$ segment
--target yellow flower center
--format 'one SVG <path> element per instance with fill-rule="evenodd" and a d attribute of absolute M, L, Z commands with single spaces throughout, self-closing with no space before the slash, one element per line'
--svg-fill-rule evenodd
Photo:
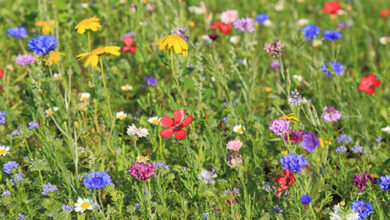
<path fill-rule="evenodd" d="M 91 204 L 89 203 L 91 202 L 86 201 L 88 202 L 84 202 L 81 204 L 81 208 L 83 208 L 85 210 L 89 208 Z"/>
<path fill-rule="evenodd" d="M 50 109 L 51 110 L 47 110 L 47 114 L 52 115 L 54 112 Z"/>
<path fill-rule="evenodd" d="M 117 118 L 122 120 L 123 118 L 124 120 L 124 116 L 125 115 L 121 114 L 117 116 Z"/>
<path fill-rule="evenodd" d="M 87 100 L 89 97 L 85 96 L 82 96 L 81 99 L 83 101 Z"/>
<path fill-rule="evenodd" d="M 158 119 L 154 119 L 153 121 L 152 119 L 152 124 L 157 125 L 158 125 L 160 121 Z"/>
<path fill-rule="evenodd" d="M 283 152 L 282 150 L 282 155 L 284 155 L 284 156 L 288 154 L 288 152 L 284 150 Z"/>
<path fill-rule="evenodd" d="M 243 133 L 243 132 L 242 128 L 239 128 L 235 131 L 240 134 Z"/>
<path fill-rule="evenodd" d="M 8 152 L 7 151 L 6 149 L 1 149 L 0 151 L 0 155 L 2 155 Z"/>

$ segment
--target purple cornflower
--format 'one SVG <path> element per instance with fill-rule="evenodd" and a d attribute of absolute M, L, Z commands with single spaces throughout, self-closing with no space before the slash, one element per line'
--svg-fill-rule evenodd
<path fill-rule="evenodd" d="M 347 150 L 348 149 L 344 146 L 340 146 L 336 148 L 336 153 L 345 153 Z"/>
<path fill-rule="evenodd" d="M 382 139 L 382 138 L 383 137 L 379 136 L 374 140 L 378 143 L 380 143 Z"/>
<path fill-rule="evenodd" d="M 283 170 L 287 169 L 291 172 L 301 172 L 301 168 L 305 167 L 308 165 L 308 161 L 307 160 L 304 156 L 300 155 L 297 155 L 293 153 L 288 153 L 287 155 L 283 156 L 280 160 L 283 166 Z"/>
<path fill-rule="evenodd" d="M 310 41 L 315 38 L 320 34 L 320 27 L 317 26 L 312 24 L 310 24 L 306 25 L 306 26 L 302 28 L 300 32 L 305 36 L 307 41 Z"/>
<path fill-rule="evenodd" d="M 144 76 L 144 81 L 150 86 L 154 86 L 158 83 L 157 82 L 156 78 L 155 78 L 151 76 L 150 77 Z"/>
<path fill-rule="evenodd" d="M 11 131 L 11 135 L 14 136 L 18 136 L 23 134 L 24 133 L 20 130 L 16 129 L 12 132 Z"/>
<path fill-rule="evenodd" d="M 105 172 L 103 172 L 99 170 L 100 171 L 95 171 L 88 174 L 85 178 L 83 182 L 84 186 L 91 189 L 101 189 L 108 185 L 110 185 L 112 181 L 110 175 Z"/>
<path fill-rule="evenodd" d="M 346 27 L 344 22 L 342 21 L 337 24 L 338 28 L 343 29 L 347 28 Z"/>
<path fill-rule="evenodd" d="M 13 169 L 18 167 L 18 163 L 15 161 L 9 161 L 4 164 L 3 165 L 4 173 L 9 174 L 11 174 L 13 170 Z"/>
<path fill-rule="evenodd" d="M 302 137 L 304 133 L 302 131 L 298 130 L 289 130 L 288 133 L 291 143 L 296 144 L 296 143 L 300 143 L 302 141 Z M 284 137 L 286 141 L 288 141 L 288 137 L 286 133 L 284 136 Z"/>
<path fill-rule="evenodd" d="M 20 213 L 17 215 L 17 219 L 19 220 L 20 219 L 24 219 L 25 217 L 26 216 Z"/>
<path fill-rule="evenodd" d="M 219 37 L 219 35 L 215 33 L 212 33 L 208 35 L 209 37 L 212 41 L 216 41 Z"/>
<path fill-rule="evenodd" d="M 323 38 L 328 41 L 332 42 L 333 41 L 341 38 L 342 36 L 341 32 L 340 32 L 336 30 L 327 30 L 323 32 Z"/>
<path fill-rule="evenodd" d="M 262 23 L 262 25 L 265 21 L 269 20 L 269 16 L 266 14 L 259 14 L 256 16 L 256 20 L 258 23 Z"/>
<path fill-rule="evenodd" d="M 234 28 L 238 31 L 244 32 L 245 31 L 249 31 L 250 33 L 254 32 L 254 19 L 252 18 L 246 17 L 248 18 L 244 18 L 238 19 L 234 22 Z"/>
<path fill-rule="evenodd" d="M 353 176 L 353 181 L 354 185 L 356 185 L 360 191 L 366 190 L 365 189 L 364 187 L 367 186 L 368 179 L 371 183 L 371 185 L 372 187 L 374 183 L 374 179 L 371 175 L 371 174 L 365 172 L 364 174 L 358 174 Z"/>
<path fill-rule="evenodd" d="M 29 65 L 35 63 L 35 60 L 33 55 L 31 54 L 19 54 L 16 58 L 15 62 L 16 64 L 24 66 Z"/>
<path fill-rule="evenodd" d="M 341 134 L 337 139 L 337 143 L 340 144 L 340 143 L 343 144 L 347 144 L 351 142 L 352 142 L 352 138 L 345 134 Z"/>
<path fill-rule="evenodd" d="M 370 214 L 374 213 L 373 205 L 363 200 L 357 200 L 359 201 L 354 201 L 352 204 L 351 210 L 354 212 L 359 214 L 359 220 L 363 220 L 367 218 Z"/>
<path fill-rule="evenodd" d="M 313 134 L 307 131 L 303 133 L 302 140 L 300 146 L 306 150 L 311 153 L 313 153 L 317 146 L 318 147 L 320 143 L 320 142 L 318 138 Z"/>
<path fill-rule="evenodd" d="M 36 129 L 38 129 L 39 126 L 38 123 L 34 122 L 29 122 L 29 130 Z"/>
<path fill-rule="evenodd" d="M 342 115 L 342 112 L 338 110 L 337 110 L 332 106 L 328 107 L 325 107 L 323 108 L 323 112 L 321 116 L 321 118 L 325 123 L 334 122 L 335 122 L 341 119 Z"/>
<path fill-rule="evenodd" d="M 384 190 L 390 190 L 390 175 L 384 175 L 386 176 L 381 176 L 379 179 L 379 186 Z"/>
<path fill-rule="evenodd" d="M 6 120 L 6 115 L 4 111 L 0 111 L 0 124 L 5 124 Z"/>
<path fill-rule="evenodd" d="M 358 145 L 354 145 L 352 148 L 352 152 L 357 153 L 363 153 L 364 150 L 362 146 Z"/>
<path fill-rule="evenodd" d="M 270 122 L 269 127 L 269 128 L 275 135 L 280 136 L 284 136 L 286 134 L 289 129 L 289 121 L 287 120 L 281 119 L 277 119 Z"/>
<path fill-rule="evenodd" d="M 13 28 L 9 28 L 7 32 L 8 36 L 18 38 L 18 39 L 22 38 L 26 38 L 27 36 L 27 30 L 23 27 L 15 27 Z"/>
<path fill-rule="evenodd" d="M 333 76 L 332 72 L 336 74 L 337 75 L 342 76 L 344 73 L 344 69 L 343 65 L 337 62 L 326 62 L 321 66 L 321 70 L 326 76 L 330 77 L 334 77 Z M 329 64 L 330 68 L 329 70 L 328 66 Z"/>
<path fill-rule="evenodd" d="M 10 195 L 10 191 L 8 190 L 6 190 L 2 192 L 1 197 L 7 196 Z"/>
<path fill-rule="evenodd" d="M 281 63 L 279 61 L 275 61 L 270 64 L 270 68 L 275 69 L 277 69 L 281 67 Z"/>
<path fill-rule="evenodd" d="M 23 180 L 23 174 L 24 173 L 20 172 L 15 174 L 15 178 L 12 179 L 12 180 L 15 185 L 19 182 Z"/>
<path fill-rule="evenodd" d="M 45 197 L 48 193 L 53 192 L 54 192 L 58 189 L 56 185 L 52 185 L 51 183 L 46 183 L 48 184 L 43 184 L 42 196 L 43 195 L 45 195 Z"/>
<path fill-rule="evenodd" d="M 144 180 L 148 179 L 154 175 L 156 173 L 154 165 L 151 163 L 150 162 L 140 163 L 137 162 L 132 164 L 128 171 L 129 171 L 130 175 L 131 175 L 137 179 L 140 180 Z"/>
<path fill-rule="evenodd" d="M 72 211 L 73 209 L 73 207 L 69 205 L 62 205 L 62 207 L 61 207 L 64 212 L 67 211 Z"/>
<path fill-rule="evenodd" d="M 140 204 L 139 203 L 134 203 L 133 205 L 135 210 L 136 209 L 137 210 L 140 206 Z"/>
<path fill-rule="evenodd" d="M 189 37 L 187 36 L 186 35 L 186 29 L 184 28 L 177 28 L 170 34 L 180 36 L 184 41 L 188 41 Z"/>
<path fill-rule="evenodd" d="M 307 204 L 311 202 L 311 200 L 312 200 L 310 195 L 304 195 L 300 197 L 300 202 L 303 204 Z"/>
<path fill-rule="evenodd" d="M 276 213 L 281 214 L 283 213 L 283 209 L 281 209 L 278 205 L 274 205 L 271 210 Z"/>
<path fill-rule="evenodd" d="M 264 45 L 264 51 L 267 53 L 271 55 L 271 57 L 279 57 L 281 54 L 282 52 L 282 48 L 285 46 L 277 39 L 275 39 L 272 44 L 266 43 Z"/>

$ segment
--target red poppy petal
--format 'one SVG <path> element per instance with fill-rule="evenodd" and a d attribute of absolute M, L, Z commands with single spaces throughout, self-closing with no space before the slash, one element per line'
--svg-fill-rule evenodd
<path fill-rule="evenodd" d="M 174 127 L 174 123 L 173 120 L 168 116 L 166 115 L 162 117 L 160 121 L 160 125 L 164 127 Z"/>
<path fill-rule="evenodd" d="M 131 47 L 130 51 L 131 53 L 135 53 L 136 51 L 136 47 L 132 46 L 134 47 Z"/>
<path fill-rule="evenodd" d="M 175 125 L 181 123 L 185 116 L 185 110 L 175 110 L 173 114 L 173 118 L 174 118 Z"/>
<path fill-rule="evenodd" d="M 275 179 L 275 181 L 276 183 L 285 184 L 287 183 L 287 179 L 285 177 L 278 175 Z"/>
<path fill-rule="evenodd" d="M 127 36 L 129 37 L 124 38 L 123 42 L 127 45 L 125 46 L 131 46 L 132 45 L 134 41 L 133 42 L 133 37 L 131 36 Z"/>
<path fill-rule="evenodd" d="M 4 74 L 4 70 L 2 69 L 0 69 L 0 80 L 2 78 Z"/>
<path fill-rule="evenodd" d="M 276 192 L 275 195 L 276 197 L 280 197 L 282 192 L 280 191 Z"/>
<path fill-rule="evenodd" d="M 181 127 L 185 127 L 192 123 L 193 119 L 193 117 L 194 116 L 190 115 L 180 124 Z"/>
<path fill-rule="evenodd" d="M 123 46 L 125 47 L 122 47 L 121 51 L 122 49 L 122 52 L 125 52 L 131 49 L 127 46 Z"/>
<path fill-rule="evenodd" d="M 185 130 L 181 129 L 177 131 L 175 131 L 175 138 L 178 140 L 182 139 L 187 136 L 187 132 Z"/>
<path fill-rule="evenodd" d="M 165 129 L 160 132 L 160 134 L 163 138 L 167 138 L 173 135 L 174 133 L 174 129 L 172 128 L 168 128 L 170 129 Z"/>

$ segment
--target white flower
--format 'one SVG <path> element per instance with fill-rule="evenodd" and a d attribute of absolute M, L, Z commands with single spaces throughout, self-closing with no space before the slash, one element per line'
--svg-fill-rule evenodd
<path fill-rule="evenodd" d="M 343 10 L 338 10 L 337 13 L 337 15 L 344 15 L 345 13 L 345 11 Z"/>
<path fill-rule="evenodd" d="M 235 36 L 230 37 L 230 41 L 232 44 L 236 44 L 240 42 L 241 38 L 241 36 L 239 35 L 233 35 Z"/>
<path fill-rule="evenodd" d="M 381 37 L 379 40 L 379 42 L 383 45 L 385 45 L 390 41 L 390 37 L 388 36 L 384 36 L 385 37 Z"/>
<path fill-rule="evenodd" d="M 133 89 L 133 87 L 131 85 L 127 84 L 123 86 L 121 86 L 121 91 L 129 91 Z"/>
<path fill-rule="evenodd" d="M 284 9 L 284 3 L 285 2 L 282 1 L 278 2 L 275 6 L 275 10 L 278 11 L 283 11 Z"/>
<path fill-rule="evenodd" d="M 54 113 L 55 112 L 59 110 L 60 109 L 56 106 L 52 107 L 54 108 L 50 108 L 46 110 L 45 109 L 45 113 L 46 117 L 49 117 L 49 115 L 53 115 Z"/>
<path fill-rule="evenodd" d="M 159 125 L 160 121 L 160 118 L 158 117 L 152 117 L 148 119 L 148 122 L 155 125 Z"/>
<path fill-rule="evenodd" d="M 211 38 L 207 35 L 202 35 L 200 38 L 200 43 L 201 41 L 203 45 L 208 45 L 212 43 L 212 42 Z"/>
<path fill-rule="evenodd" d="M 359 214 L 354 212 L 353 212 L 351 213 L 350 213 L 345 216 L 346 218 L 346 220 L 359 220 L 360 218 Z"/>
<path fill-rule="evenodd" d="M 80 97 L 80 101 L 84 101 L 89 99 L 90 97 L 90 93 L 81 93 Z"/>
<path fill-rule="evenodd" d="M 88 198 L 81 198 L 79 197 L 75 206 L 74 211 L 82 213 L 87 210 L 91 210 L 93 209 L 95 205 L 94 201 Z"/>
<path fill-rule="evenodd" d="M 59 73 L 54 73 L 53 76 L 54 79 L 57 80 L 61 80 L 62 77 L 61 76 Z"/>
<path fill-rule="evenodd" d="M 269 20 L 264 21 L 263 25 L 267 27 L 268 27 L 272 26 L 272 22 L 268 19 Z"/>
<path fill-rule="evenodd" d="M 299 82 L 302 82 L 303 78 L 303 76 L 299 75 L 293 75 L 293 79 Z"/>
<path fill-rule="evenodd" d="M 390 134 L 390 125 L 387 126 L 383 128 L 381 128 L 381 131 L 385 133 Z"/>
<path fill-rule="evenodd" d="M 127 117 L 127 114 L 122 111 L 116 113 L 116 117 L 117 119 L 122 120 Z"/>
<path fill-rule="evenodd" d="M 237 125 L 233 127 L 233 131 L 239 134 L 242 134 L 244 129 L 244 127 L 243 129 L 241 125 Z"/>
<path fill-rule="evenodd" d="M 198 175 L 198 179 L 202 180 L 205 184 L 215 184 L 215 180 L 214 180 L 217 176 L 218 175 L 212 172 L 207 170 L 208 169 L 203 169 Z"/>
<path fill-rule="evenodd" d="M 204 14 L 205 12 L 203 8 L 201 7 L 193 6 L 189 6 L 188 8 L 189 12 L 197 15 Z"/>
<path fill-rule="evenodd" d="M 338 204 L 334 206 L 332 212 L 330 214 L 330 220 L 345 220 L 343 219 L 350 220 L 359 220 L 359 214 L 357 213 L 351 212 L 345 215 L 344 211 L 341 210 L 340 205 L 341 204 Z M 342 217 L 346 216 L 345 217 L 345 218 Z"/>
<path fill-rule="evenodd" d="M 297 23 L 299 27 L 300 26 L 302 27 L 308 25 L 310 21 L 307 19 L 301 18 L 303 19 L 299 19 Z"/>
<path fill-rule="evenodd" d="M 145 137 L 149 134 L 147 129 L 145 128 L 141 128 L 143 127 L 138 128 L 133 124 L 127 128 L 127 134 L 130 136 Z"/>
<path fill-rule="evenodd" d="M 314 47 L 318 47 L 318 46 L 322 45 L 322 41 L 320 40 L 316 40 L 315 38 L 312 42 L 312 46 Z"/>
<path fill-rule="evenodd" d="M 0 156 L 4 156 L 8 154 L 10 149 L 10 147 L 6 146 L 0 146 Z"/>
<path fill-rule="evenodd" d="M 80 3 L 80 6 L 83 8 L 88 8 L 89 6 L 89 4 L 87 3 Z"/>

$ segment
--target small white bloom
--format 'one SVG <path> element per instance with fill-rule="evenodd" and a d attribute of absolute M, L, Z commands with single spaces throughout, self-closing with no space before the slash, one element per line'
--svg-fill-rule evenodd
<path fill-rule="evenodd" d="M 278 2 L 275 6 L 275 10 L 278 11 L 283 11 L 284 9 L 284 3 L 285 2 L 282 1 Z"/>
<path fill-rule="evenodd" d="M 4 156 L 8 154 L 10 149 L 10 147 L 6 146 L 1 146 L 0 144 L 0 156 Z"/>
<path fill-rule="evenodd" d="M 47 108 L 49 109 L 45 110 L 45 113 L 46 117 L 49 117 L 49 115 L 53 115 L 54 113 L 55 112 L 59 110 L 60 109 L 56 106 L 52 107 L 54 108 Z"/>
<path fill-rule="evenodd" d="M 233 127 L 233 131 L 239 134 L 242 134 L 244 129 L 244 127 L 243 129 L 241 125 L 237 125 Z"/>
<path fill-rule="evenodd" d="M 299 82 L 302 82 L 303 78 L 303 76 L 299 75 L 293 75 L 293 79 Z"/>
<path fill-rule="evenodd" d="M 85 101 L 89 99 L 90 97 L 90 93 L 81 93 L 80 97 L 80 101 Z"/>
<path fill-rule="evenodd" d="M 116 117 L 117 119 L 122 120 L 127 117 L 127 114 L 122 111 L 116 113 Z"/>
<path fill-rule="evenodd" d="M 89 6 L 89 4 L 87 3 L 82 3 L 79 5 L 83 8 L 88 8 Z"/>
<path fill-rule="evenodd" d="M 133 87 L 131 85 L 127 84 L 123 86 L 121 86 L 121 91 L 129 91 L 133 89 Z"/>
<path fill-rule="evenodd" d="M 390 37 L 388 36 L 384 36 L 385 37 L 381 37 L 379 40 L 379 42 L 383 45 L 385 45 L 390 41 Z"/>
<path fill-rule="evenodd" d="M 345 11 L 343 10 L 338 10 L 337 13 L 337 15 L 344 15 L 345 13 Z"/>
<path fill-rule="evenodd" d="M 303 19 L 299 19 L 297 23 L 299 27 L 300 26 L 302 27 L 308 25 L 310 21 L 307 19 L 301 18 Z"/>
<path fill-rule="evenodd" d="M 74 211 L 82 213 L 87 210 L 91 210 L 93 209 L 95 205 L 94 201 L 88 198 L 81 198 L 79 197 L 75 206 Z"/>
<path fill-rule="evenodd" d="M 268 19 L 269 20 L 264 21 L 263 25 L 267 27 L 268 27 L 272 26 L 272 22 Z"/>
<path fill-rule="evenodd" d="M 381 131 L 385 133 L 390 134 L 390 125 L 387 126 L 383 128 L 381 128 Z"/>
<path fill-rule="evenodd" d="M 230 41 L 232 44 L 236 44 L 240 42 L 241 38 L 241 36 L 239 35 L 233 35 L 235 36 L 230 37 Z"/>
<path fill-rule="evenodd" d="M 218 175 L 212 172 L 207 170 L 208 169 L 203 169 L 198 175 L 198 179 L 202 180 L 205 184 L 215 184 L 215 180 L 214 180 L 217 176 Z"/>
<path fill-rule="evenodd" d="M 54 79 L 57 80 L 61 80 L 62 77 L 61 76 L 59 73 L 54 73 L 53 76 Z"/>
<path fill-rule="evenodd" d="M 200 37 L 200 41 L 201 41 L 203 45 L 208 45 L 212 43 L 212 42 L 211 38 L 207 35 L 203 35 Z"/>
<path fill-rule="evenodd" d="M 188 8 L 189 12 L 197 15 L 204 14 L 205 12 L 205 10 L 201 7 L 193 6 L 189 6 Z"/>
<path fill-rule="evenodd" d="M 158 117 L 152 117 L 148 119 L 148 122 L 155 125 L 159 125 L 160 121 L 160 118 Z"/>
<path fill-rule="evenodd" d="M 318 46 L 322 45 L 322 40 L 317 40 L 315 38 L 312 42 L 312 46 L 314 47 L 318 47 Z"/>
<path fill-rule="evenodd" d="M 130 136 L 145 137 L 149 134 L 147 129 L 145 128 L 141 128 L 143 127 L 138 128 L 133 124 L 127 128 L 127 134 Z"/>

